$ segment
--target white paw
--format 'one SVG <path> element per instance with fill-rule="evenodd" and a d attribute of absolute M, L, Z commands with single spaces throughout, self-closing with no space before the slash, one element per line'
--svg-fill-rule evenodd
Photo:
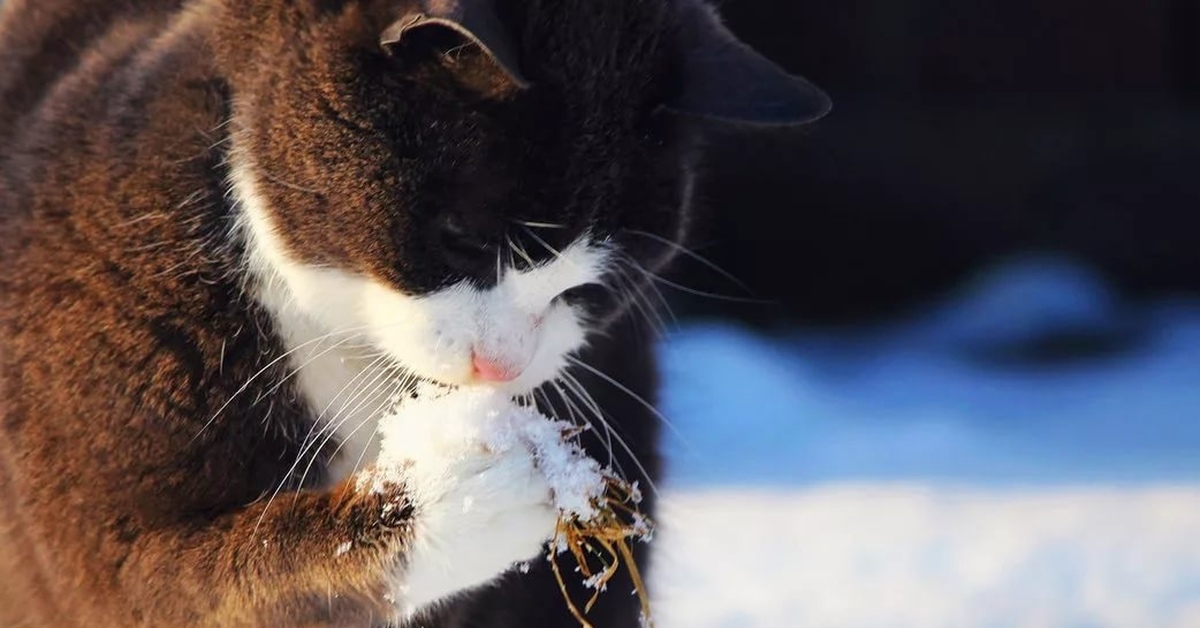
<path fill-rule="evenodd" d="M 397 578 L 393 595 L 401 613 L 409 616 L 431 603 L 492 581 L 516 564 L 535 559 L 554 532 L 558 513 L 551 500 L 551 489 L 528 445 L 506 428 L 508 401 L 499 397 L 459 394 L 407 404 L 402 411 L 382 424 L 383 443 L 380 464 L 398 470 L 415 503 L 414 532 L 402 571 Z"/>

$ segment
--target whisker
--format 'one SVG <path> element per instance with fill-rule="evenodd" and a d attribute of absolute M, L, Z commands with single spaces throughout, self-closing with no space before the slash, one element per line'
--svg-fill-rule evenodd
<path fill-rule="evenodd" d="M 610 423 L 596 402 L 577 379 L 569 373 L 563 372 L 559 374 L 567 389 L 575 394 L 579 401 L 591 410 L 596 419 L 601 423 L 610 437 L 615 439 L 633 462 L 651 490 L 657 495 L 659 491 L 651 475 L 628 443 Z M 610 448 L 610 456 L 613 449 Z"/>
<path fill-rule="evenodd" d="M 683 438 L 682 433 L 652 404 L 623 384 L 615 379 L 589 364 L 575 357 L 569 355 L 565 358 L 572 363 L 590 372 L 624 393 L 648 410 L 679 437 Z"/>
<path fill-rule="evenodd" d="M 652 280 L 640 282 L 638 286 L 644 286 L 655 295 L 662 309 L 666 311 L 671 320 L 673 327 L 678 328 L 678 319 L 675 314 L 668 301 Z M 629 255 L 623 253 L 619 253 L 617 258 L 618 262 L 624 262 L 625 265 L 639 272 L 649 279 L 655 275 L 646 269 Z"/>
<path fill-rule="evenodd" d="M 347 399 L 333 416 L 321 427 L 321 432 L 329 431 L 331 433 L 336 432 L 336 427 L 346 420 L 342 417 L 350 417 L 357 413 L 368 400 L 363 397 L 372 394 L 365 391 L 375 390 L 386 382 L 386 378 L 394 372 L 385 365 L 379 369 L 372 378 Z M 357 401 L 351 409 L 350 405 Z"/>
<path fill-rule="evenodd" d="M 219 416 L 237 397 L 247 390 L 256 379 L 287 357 L 305 347 L 322 341 L 335 335 L 358 332 L 368 327 L 362 326 L 329 333 L 302 343 L 278 356 L 261 368 L 249 378 L 218 409 L 197 432 L 192 438 L 191 442 L 195 441 Z"/>
<path fill-rule="evenodd" d="M 551 229 L 566 229 L 568 225 L 557 223 L 541 222 L 533 221 L 529 221 L 511 218 L 511 221 L 519 225 L 530 228 Z"/>
<path fill-rule="evenodd" d="M 381 417 L 375 412 L 367 414 L 359 424 L 344 437 L 332 453 L 330 458 L 335 458 L 349 441 L 366 425 L 373 420 Z M 380 386 L 381 391 L 386 391 L 385 398 L 389 398 L 402 391 L 416 378 L 411 375 L 407 375 L 391 382 L 391 387 L 387 388 L 387 383 Z M 357 473 L 373 440 L 368 439 L 365 443 L 351 472 L 351 476 Z M 377 394 L 374 399 L 380 399 Z M 376 424 L 376 432 L 378 429 L 378 424 Z"/>
<path fill-rule="evenodd" d="M 613 282 L 605 284 L 617 297 L 623 303 L 628 303 L 631 307 L 633 312 L 639 315 L 629 318 L 638 330 L 642 321 L 649 325 L 652 334 L 657 335 L 661 332 L 635 291 L 630 290 L 626 280 L 618 274 L 614 273 L 610 275 Z M 619 310 L 616 314 L 623 314 Z"/>
<path fill-rule="evenodd" d="M 318 446 L 311 450 L 310 459 L 301 475 L 299 484 L 303 486 L 305 480 L 316 462 L 318 457 L 332 439 L 338 435 L 338 430 L 348 421 L 352 419 L 363 406 L 378 401 L 381 397 L 386 398 L 399 389 L 395 381 L 391 381 L 392 389 L 388 388 L 389 381 L 385 379 L 380 381 L 381 377 L 389 372 L 388 369 L 381 369 L 381 374 L 372 381 L 370 391 L 350 412 L 345 413 L 343 417 L 335 422 L 331 422 L 328 428 L 324 430 L 325 436 Z M 360 424 L 339 442 L 338 446 L 330 456 L 331 461 L 346 441 L 375 416 L 374 412 L 367 412 Z"/>
<path fill-rule="evenodd" d="M 320 424 L 346 388 L 360 379 L 364 381 L 373 374 L 377 380 L 382 373 L 386 373 L 390 356 L 384 353 L 371 362 L 368 366 L 356 373 L 342 390 L 330 400 L 316 418 L 313 424 Z M 346 410 L 349 405 L 353 403 L 358 391 L 353 395 L 347 396 L 335 412 L 332 418 L 327 423 L 331 423 Z"/>
<path fill-rule="evenodd" d="M 270 396 L 277 392 L 285 383 L 298 374 L 305 368 L 315 361 L 342 347 L 347 343 L 362 336 L 362 333 L 356 333 L 313 355 L 303 363 L 290 371 L 278 382 L 263 395 Z"/>
<path fill-rule="evenodd" d="M 256 170 L 264 178 L 272 182 L 290 189 L 314 195 L 321 196 L 321 191 L 299 185 L 285 180 L 275 175 L 266 169 L 260 164 L 256 164 Z"/>
<path fill-rule="evenodd" d="M 563 256 L 561 252 L 535 233 L 532 229 L 526 228 L 524 230 L 528 236 L 535 240 L 535 241 L 558 259 L 563 259 L 571 263 L 571 261 Z"/>
<path fill-rule="evenodd" d="M 297 455 L 297 459 L 285 478 L 289 477 L 296 469 L 300 461 L 311 445 L 320 437 L 328 423 L 324 423 L 323 419 L 336 401 L 352 386 L 361 380 L 365 381 L 369 374 L 374 372 L 375 368 L 386 362 L 390 358 L 385 354 L 381 354 L 370 363 L 353 376 L 331 399 L 312 422 L 302 442 L 302 449 Z M 348 397 L 339 409 L 338 413 L 357 397 L 358 391 Z M 311 444 L 309 438 L 314 438 Z"/>
<path fill-rule="evenodd" d="M 365 441 L 364 445 L 351 471 L 351 476 L 357 474 L 373 441 L 373 438 Z M 389 396 L 397 392 L 401 392 L 410 384 L 417 379 L 415 376 L 409 375 L 402 379 L 396 386 L 395 392 L 390 393 Z M 347 437 L 344 442 L 347 442 L 364 425 L 360 423 Z M 376 425 L 376 431 L 378 431 L 378 425 Z M 334 455 L 338 454 L 336 449 Z"/>
<path fill-rule="evenodd" d="M 568 396 L 557 380 L 551 380 L 551 384 L 566 407 L 572 423 L 579 426 L 581 417 L 585 426 L 595 431 L 595 426 L 587 415 L 582 413 L 578 408 L 571 397 Z M 605 447 L 609 456 L 608 466 L 618 466 L 613 449 L 613 443 L 611 430 L 607 424 L 604 424 L 605 430 L 604 436 L 605 440 Z"/>
<path fill-rule="evenodd" d="M 301 443 L 301 450 L 297 452 L 296 459 L 281 479 L 269 497 L 256 525 L 253 534 L 257 534 L 258 529 L 274 501 L 294 477 L 295 473 L 305 456 L 316 444 L 325 430 L 321 427 L 320 416 L 318 419 L 313 421 L 308 432 Z M 365 373 L 386 359 L 386 356 L 380 356 L 360 373 Z M 303 476 L 295 488 L 300 489 L 303 485 Z M 327 405 L 326 410 L 332 405 L 332 401 Z M 313 455 L 319 454 L 319 448 Z M 351 397 L 357 397 L 358 393 Z"/>
<path fill-rule="evenodd" d="M 650 279 L 655 282 L 660 283 L 668 287 L 696 296 L 729 302 L 762 305 L 774 305 L 778 303 L 777 301 L 744 297 L 738 297 L 713 293 L 688 287 L 655 275 L 650 275 Z M 642 269 L 645 272 L 650 272 Z"/>
<path fill-rule="evenodd" d="M 502 264 L 502 247 L 496 247 L 496 284 L 498 285 L 501 283 L 503 275 Z"/>
<path fill-rule="evenodd" d="M 655 285 L 659 283 L 686 293 L 706 298 L 731 302 L 761 305 L 776 305 L 776 301 L 771 300 L 731 296 L 699 290 L 667 279 L 645 268 L 631 257 L 626 254 L 619 254 L 617 260 L 643 274 L 648 281 L 644 283 L 651 287 L 658 296 L 659 300 L 670 310 L 669 304 Z"/>
<path fill-rule="evenodd" d="M 531 269 L 537 266 L 536 262 L 532 258 L 523 247 L 521 247 L 510 237 L 505 236 L 511 251 L 515 252 L 528 264 Z"/>
<path fill-rule="evenodd" d="M 367 453 L 370 449 L 378 432 L 378 423 L 375 429 L 375 434 L 372 434 L 372 438 L 365 440 L 359 455 L 356 460 L 355 464 L 351 470 L 350 477 L 352 477 L 358 473 L 365 459 Z M 350 434 L 352 437 L 358 430 L 362 428 L 366 422 L 364 419 Z"/>
<path fill-rule="evenodd" d="M 613 267 L 614 272 L 611 276 L 624 282 L 627 288 L 621 292 L 630 297 L 630 302 L 636 307 L 658 335 L 665 335 L 667 328 L 667 324 L 662 318 L 657 309 L 649 300 L 644 291 L 640 288 L 638 283 L 629 277 L 621 266 L 617 265 Z"/>
<path fill-rule="evenodd" d="M 568 414 L 568 420 L 573 424 L 581 428 L 592 427 L 586 415 L 580 417 L 580 412 L 578 408 L 571 400 L 567 398 L 563 392 L 559 382 L 556 380 L 549 380 L 548 384 L 555 388 Z M 550 400 L 548 394 L 543 391 L 543 397 L 547 404 L 552 405 Z"/>
<path fill-rule="evenodd" d="M 737 285 L 749 294 L 753 294 L 754 290 L 734 275 L 700 254 L 683 245 L 653 233 L 632 229 L 624 229 L 626 233 L 643 237 L 654 240 L 670 247 L 702 264 Z"/>

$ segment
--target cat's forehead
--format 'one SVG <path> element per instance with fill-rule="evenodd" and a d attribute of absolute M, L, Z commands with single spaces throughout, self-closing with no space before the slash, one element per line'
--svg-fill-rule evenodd
<path fill-rule="evenodd" d="M 518 7 L 505 15 L 512 21 L 523 67 L 533 81 L 550 81 L 569 86 L 575 94 L 589 100 L 627 84 L 640 87 L 652 82 L 668 61 L 672 28 L 668 19 L 667 2 L 659 0 L 513 0 Z"/>
<path fill-rule="evenodd" d="M 545 62 L 585 60 L 603 66 L 614 66 L 620 61 L 636 61 L 646 59 L 647 45 L 656 45 L 670 30 L 670 1 L 662 0 L 514 0 L 515 9 L 502 14 L 509 20 L 514 20 L 521 47 L 533 53 L 558 53 L 553 57 L 538 60 Z"/>
<path fill-rule="evenodd" d="M 653 0 L 550 0 L 531 3 L 533 10 L 549 12 L 540 18 L 532 16 L 525 32 L 521 34 L 522 61 L 534 82 L 550 82 L 560 90 L 560 97 L 578 109 L 590 111 L 594 115 L 629 117 L 647 113 L 655 101 L 666 98 L 665 91 L 673 87 L 672 54 L 676 48 L 666 2 Z"/>

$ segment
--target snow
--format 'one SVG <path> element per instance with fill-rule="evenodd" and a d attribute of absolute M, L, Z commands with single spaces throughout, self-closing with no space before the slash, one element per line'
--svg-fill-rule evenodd
<path fill-rule="evenodd" d="M 1200 487 L 1076 488 L 1021 490 L 870 484 L 790 490 L 699 490 L 680 493 L 664 501 L 652 578 L 657 624 L 664 628 L 969 628 L 973 627 L 1120 628 L 1194 628 L 1200 624 Z"/>
<path fill-rule="evenodd" d="M 392 412 L 380 422 L 381 450 L 377 468 L 383 470 L 370 477 L 380 491 L 384 483 L 403 484 L 410 464 L 415 461 L 476 454 L 479 444 L 491 452 L 502 453 L 524 446 L 531 451 L 537 466 L 549 484 L 556 506 L 564 516 L 588 520 L 597 513 L 593 502 L 604 493 L 606 485 L 600 464 L 586 456 L 580 447 L 568 437 L 573 425 L 546 417 L 533 408 L 521 406 L 494 390 L 486 388 L 461 388 L 452 390 L 424 386 L 413 398 L 401 400 Z M 462 506 L 470 510 L 472 497 L 468 496 Z"/>
<path fill-rule="evenodd" d="M 661 346 L 666 386 L 662 406 L 681 436 L 670 436 L 653 579 L 659 627 L 811 627 L 996 627 L 1097 628 L 1200 626 L 1200 460 L 1200 303 L 1171 300 L 1135 308 L 1120 305 L 1093 273 L 1063 260 L 1043 259 L 1010 264 L 918 316 L 850 334 L 794 330 L 780 338 L 718 323 L 694 324 L 675 333 Z M 1062 329 L 1129 338 L 1127 346 L 1093 359 L 1052 363 L 1020 360 L 1010 350 Z"/>

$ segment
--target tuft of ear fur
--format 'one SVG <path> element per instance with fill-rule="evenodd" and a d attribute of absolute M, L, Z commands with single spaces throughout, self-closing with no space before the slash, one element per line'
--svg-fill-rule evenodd
<path fill-rule="evenodd" d="M 681 0 L 678 38 L 680 48 L 681 92 L 666 108 L 680 113 L 742 124 L 773 126 L 803 125 L 818 120 L 831 110 L 831 101 L 823 91 L 802 77 L 792 75 L 753 50 L 729 31 L 712 8 L 699 0 Z"/>
<path fill-rule="evenodd" d="M 386 28 L 381 35 L 381 44 L 390 47 L 403 43 L 406 36 L 417 30 L 431 28 L 444 28 L 452 31 L 478 47 L 491 58 L 513 83 L 523 88 L 530 84 L 521 72 L 518 52 L 496 12 L 493 0 L 421 0 L 419 10 L 406 13 Z"/>

